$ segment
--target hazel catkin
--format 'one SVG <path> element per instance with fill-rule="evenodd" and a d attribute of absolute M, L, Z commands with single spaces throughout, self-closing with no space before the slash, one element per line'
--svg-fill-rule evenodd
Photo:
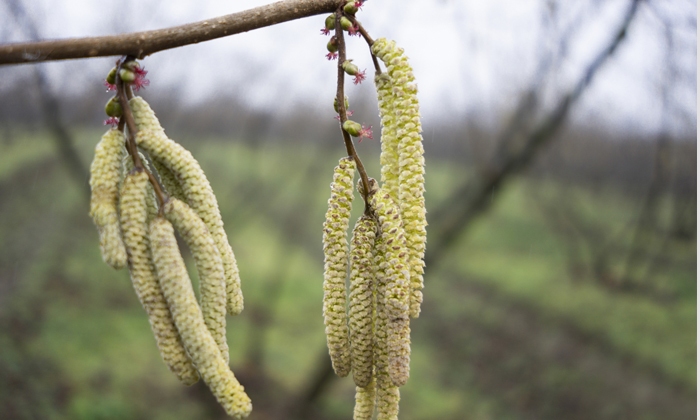
<path fill-rule="evenodd" d="M 116 269 L 121 269 L 127 265 L 127 255 L 119 223 L 118 204 L 119 187 L 122 162 L 124 151 L 124 138 L 123 133 L 115 129 L 111 129 L 104 134 L 95 149 L 95 155 L 90 168 L 90 185 L 91 189 L 90 210 L 90 215 L 97 227 L 100 238 L 100 248 L 103 260 L 109 265 Z"/>
<path fill-rule="evenodd" d="M 419 317 L 422 300 L 425 249 L 426 245 L 426 214 L 424 194 L 424 151 L 422 141 L 422 132 L 415 80 L 412 69 L 404 52 L 395 42 L 380 38 L 372 45 L 372 52 L 386 64 L 389 82 L 376 84 L 380 101 L 380 111 L 383 126 L 385 121 L 392 126 L 387 130 L 393 146 L 396 142 L 397 155 L 392 154 L 387 162 L 382 162 L 384 175 L 384 166 L 391 168 L 392 178 L 395 173 L 398 177 L 398 199 L 393 189 L 393 178 L 389 184 L 390 193 L 400 208 L 409 256 L 409 263 L 411 283 L 410 312 L 411 317 Z M 388 94 L 386 85 L 391 85 L 391 94 Z M 381 105 L 384 100 L 390 105 Z M 391 115 L 385 118 L 387 112 Z"/>
<path fill-rule="evenodd" d="M 348 254 L 347 231 L 351 209 L 355 163 L 349 156 L 341 159 L 334 171 L 333 180 L 331 184 L 331 196 L 328 202 L 328 208 L 323 227 L 324 281 L 323 314 L 328 348 L 334 370 L 338 376 L 343 377 L 349 374 L 351 366 L 348 339 L 348 330 L 346 310 L 346 286 L 345 282 L 348 263 Z"/>
<path fill-rule="evenodd" d="M 177 143 L 167 137 L 155 114 L 147 102 L 140 97 L 134 97 L 129 102 L 138 131 L 136 138 L 137 144 L 149 154 L 153 161 L 163 165 L 173 176 L 182 190 L 183 202 L 187 203 L 205 223 L 211 234 L 221 255 L 226 279 L 227 301 L 227 309 L 229 314 L 234 315 L 240 314 L 244 305 L 237 263 L 224 229 L 216 198 L 209 182 L 199 164 L 190 152 Z M 181 194 L 171 185 L 172 192 L 176 197 Z"/>
<path fill-rule="evenodd" d="M 380 258 L 379 262 L 383 267 L 383 281 L 387 284 L 383 297 L 383 310 L 386 314 L 386 327 L 387 371 L 394 385 L 401 386 L 405 384 L 409 376 L 410 352 L 409 297 L 409 275 L 404 234 L 399 211 L 387 191 L 382 188 L 370 197 L 370 203 L 378 222 L 380 241 L 377 242 L 377 254 Z"/>
<path fill-rule="evenodd" d="M 158 282 L 149 251 L 148 230 L 147 220 L 148 216 L 147 196 L 148 192 L 148 175 L 142 170 L 136 170 L 127 175 L 124 180 L 120 196 L 121 222 L 125 243 L 129 256 L 129 269 L 133 286 L 138 297 L 148 316 L 161 356 L 170 369 L 185 385 L 192 385 L 198 381 L 199 376 L 181 342 L 179 333 L 174 323 L 169 309 Z"/>
<path fill-rule="evenodd" d="M 198 371 L 228 415 L 238 418 L 248 417 L 252 409 L 251 401 L 223 358 L 219 347 L 206 326 L 202 313 L 198 304 L 185 266 L 176 241 L 172 224 L 164 218 L 156 217 L 150 224 L 150 242 L 158 279 L 183 342 Z"/>
<path fill-rule="evenodd" d="M 191 208 L 181 201 L 175 198 L 171 198 L 164 204 L 164 215 L 172 224 L 187 244 L 195 261 L 199 275 L 200 303 L 205 325 L 216 342 L 226 363 L 229 363 L 229 351 L 226 339 L 226 293 L 223 266 L 219 252 L 206 226 Z"/>
<path fill-rule="evenodd" d="M 359 387 L 364 387 L 368 386 L 372 378 L 373 361 L 374 321 L 374 311 L 375 307 L 374 294 L 375 290 L 374 257 L 373 253 L 377 226 L 375 219 L 367 215 L 362 215 L 358 220 L 353 230 L 352 243 L 350 254 L 350 296 L 348 320 L 352 370 L 355 384 Z"/>

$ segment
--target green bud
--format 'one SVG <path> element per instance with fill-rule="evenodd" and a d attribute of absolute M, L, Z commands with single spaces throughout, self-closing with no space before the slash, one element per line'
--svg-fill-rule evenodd
<path fill-rule="evenodd" d="M 340 18 L 340 23 L 343 30 L 347 31 L 353 26 L 352 22 L 346 17 L 344 16 Z"/>
<path fill-rule="evenodd" d="M 361 124 L 351 120 L 346 120 L 343 124 L 343 129 L 352 136 L 355 137 L 361 136 L 360 135 L 362 128 Z"/>
<path fill-rule="evenodd" d="M 116 67 L 113 67 L 108 74 L 105 80 L 106 80 L 106 82 L 112 85 L 116 84 L 116 79 L 117 71 Z"/>
<path fill-rule="evenodd" d="M 137 61 L 131 60 L 132 61 L 128 61 L 122 64 L 122 68 L 128 69 L 129 70 L 134 71 L 140 67 L 139 63 Z"/>
<path fill-rule="evenodd" d="M 334 104 L 333 104 L 335 112 L 338 113 L 339 113 L 338 103 L 337 101 L 337 97 L 334 98 Z M 346 95 L 344 98 L 344 103 L 346 111 L 349 107 L 349 103 L 348 98 Z"/>
<path fill-rule="evenodd" d="M 355 6 L 355 0 L 347 2 L 344 7 L 344 12 L 349 15 L 353 15 L 353 17 L 358 10 L 359 9 Z"/>
<path fill-rule="evenodd" d="M 118 118 L 122 116 L 123 112 L 121 105 L 117 97 L 115 96 L 110 99 L 107 103 L 105 107 L 105 113 L 110 117 L 116 117 Z"/>
<path fill-rule="evenodd" d="M 122 68 L 119 72 L 119 76 L 124 83 L 132 83 L 136 78 L 136 76 L 134 72 L 130 70 Z"/>
<path fill-rule="evenodd" d="M 325 21 L 325 28 L 330 31 L 335 29 L 336 18 L 336 14 L 332 14 L 328 16 Z"/>
<path fill-rule="evenodd" d="M 353 65 L 352 60 L 347 60 L 343 62 L 342 67 L 344 71 L 348 74 L 353 76 L 357 74 L 359 72 L 359 68 L 354 64 Z"/>
<path fill-rule="evenodd" d="M 334 35 L 327 44 L 327 49 L 329 52 L 334 53 L 338 51 L 337 40 L 337 39 Z"/>

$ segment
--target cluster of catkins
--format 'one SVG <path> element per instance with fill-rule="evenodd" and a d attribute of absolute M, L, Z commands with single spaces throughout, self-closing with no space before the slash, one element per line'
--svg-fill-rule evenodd
<path fill-rule="evenodd" d="M 229 415 L 239 418 L 246 417 L 252 409 L 251 401 L 229 367 L 229 352 L 226 337 L 226 313 L 237 315 L 243 310 L 243 300 L 236 261 L 224 230 L 216 198 L 202 169 L 189 151 L 167 137 L 150 106 L 139 96 L 128 101 L 137 129 L 135 140 L 140 150 L 146 153 L 152 165 L 151 175 L 140 164 L 137 168 L 125 147 L 125 134 L 114 127 L 105 133 L 97 146 L 91 168 L 91 215 L 99 232 L 101 253 L 105 262 L 116 269 L 128 267 L 135 291 L 147 314 L 162 358 L 172 372 L 186 385 L 192 385 L 202 378 Z M 196 297 L 175 237 L 175 229 L 187 244 L 195 261 L 199 276 L 200 300 Z M 167 196 L 159 209 L 151 180 L 156 173 Z M 142 156 L 143 166 L 148 161 Z"/>
<path fill-rule="evenodd" d="M 372 53 L 385 63 L 387 71 L 375 77 L 382 128 L 381 187 L 371 178 L 367 196 L 368 210 L 356 222 L 349 247 L 347 237 L 353 192 L 353 181 L 356 165 L 352 157 L 342 158 L 335 169 L 323 234 L 324 258 L 324 295 L 323 310 L 328 346 L 334 370 L 342 378 L 351 372 L 356 386 L 355 420 L 371 420 L 376 410 L 378 420 L 398 419 L 399 387 L 405 384 L 409 376 L 410 348 L 410 317 L 419 317 L 422 297 L 426 232 L 426 214 L 424 196 L 424 161 L 417 93 L 412 70 L 402 50 L 394 42 L 381 38 L 372 43 Z M 346 278 L 348 271 L 350 288 L 346 291 Z M 363 193 L 364 187 L 360 179 L 358 190 Z"/>

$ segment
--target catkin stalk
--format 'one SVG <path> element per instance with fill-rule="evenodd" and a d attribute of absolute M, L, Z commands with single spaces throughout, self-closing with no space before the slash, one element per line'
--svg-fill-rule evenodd
<path fill-rule="evenodd" d="M 183 202 L 175 198 L 169 198 L 164 207 L 164 215 L 174 226 L 189 248 L 195 261 L 199 276 L 200 304 L 205 324 L 217 344 L 226 363 L 229 363 L 229 351 L 226 339 L 226 293 L 223 266 L 219 252 L 206 226 L 193 210 Z"/>
<path fill-rule="evenodd" d="M 116 269 L 121 269 L 127 265 L 127 255 L 119 223 L 118 204 L 118 198 L 121 168 L 124 149 L 124 138 L 123 133 L 115 129 L 111 129 L 104 134 L 95 149 L 95 155 L 90 168 L 90 185 L 91 189 L 90 214 L 98 230 L 100 238 L 100 248 L 103 260 L 109 265 Z"/>
<path fill-rule="evenodd" d="M 348 321 L 353 377 L 355 384 L 359 387 L 368 387 L 372 378 L 374 329 L 373 320 L 375 304 L 374 300 L 375 282 L 373 254 L 377 224 L 374 218 L 363 214 L 358 220 L 353 230 L 352 247 L 350 254 L 351 269 L 350 274 L 350 297 Z"/>
<path fill-rule="evenodd" d="M 176 241 L 172 224 L 164 218 L 158 217 L 150 223 L 150 242 L 159 281 L 184 344 L 200 374 L 211 390 L 213 394 L 229 415 L 238 418 L 248 417 L 252 409 L 251 401 L 225 361 L 216 342 L 207 328 L 202 313 L 198 304 L 185 266 Z"/>
<path fill-rule="evenodd" d="M 148 104 L 141 97 L 134 97 L 129 102 L 138 130 L 136 141 L 138 145 L 150 155 L 153 161 L 163 165 L 173 176 L 181 188 L 186 203 L 191 207 L 206 224 L 220 253 L 226 278 L 227 302 L 228 313 L 232 315 L 239 315 L 244 305 L 238 268 L 236 260 L 224 229 L 216 198 L 210 184 L 199 164 L 190 152 L 177 143 L 167 137 L 155 114 Z"/>
<path fill-rule="evenodd" d="M 160 352 L 163 359 L 172 372 L 186 385 L 192 385 L 198 381 L 199 376 L 183 346 L 164 297 L 159 286 L 151 259 L 149 248 L 147 219 L 148 215 L 147 201 L 148 187 L 148 176 L 143 170 L 129 173 L 124 180 L 120 197 L 121 221 L 125 244 L 129 255 L 129 268 L 133 285 L 137 296 L 148 315 L 151 326 Z"/>
<path fill-rule="evenodd" d="M 339 165 L 335 168 L 331 188 L 331 196 L 328 202 L 328 209 L 323 227 L 324 277 L 324 283 L 323 314 L 328 348 L 334 370 L 338 376 L 343 377 L 349 374 L 351 366 L 348 338 L 348 331 L 346 309 L 346 287 L 345 282 L 348 264 L 348 251 L 347 234 L 353 194 L 353 179 L 355 168 L 355 161 L 348 156 L 340 160 Z"/>

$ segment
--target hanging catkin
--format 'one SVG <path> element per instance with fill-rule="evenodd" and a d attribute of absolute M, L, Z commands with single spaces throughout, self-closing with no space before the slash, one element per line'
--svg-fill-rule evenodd
<path fill-rule="evenodd" d="M 118 201 L 120 177 L 124 148 L 124 138 L 123 133 L 115 129 L 111 129 L 104 134 L 95 149 L 95 155 L 90 168 L 90 185 L 91 189 L 90 214 L 98 230 L 100 238 L 100 248 L 103 260 L 109 265 L 116 269 L 121 269 L 127 265 L 127 256 L 119 224 Z"/>
<path fill-rule="evenodd" d="M 374 412 L 376 395 L 375 382 L 373 378 L 365 387 L 356 386 L 355 404 L 353 416 L 353 420 L 371 420 Z"/>
<path fill-rule="evenodd" d="M 388 372 L 393 383 L 397 386 L 405 385 L 409 375 L 410 351 L 409 301 L 409 291 L 407 257 L 404 234 L 398 209 L 388 193 L 382 187 L 378 192 L 372 195 L 370 199 L 371 207 L 377 218 L 381 240 L 378 244 L 378 255 L 383 256 L 386 262 L 384 273 L 386 284 L 386 289 L 384 310 L 387 315 L 387 338 Z"/>
<path fill-rule="evenodd" d="M 121 222 L 125 242 L 129 257 L 129 269 L 134 289 L 141 303 L 146 311 L 159 349 L 163 359 L 168 366 L 184 384 L 191 385 L 198 381 L 199 376 L 183 346 L 167 305 L 158 283 L 149 250 L 147 217 L 148 218 L 147 198 L 148 190 L 148 175 L 143 171 L 136 170 L 127 175 L 124 180 L 120 196 Z"/>
<path fill-rule="evenodd" d="M 191 208 L 181 201 L 175 198 L 171 198 L 164 204 L 164 215 L 172 224 L 187 244 L 195 261 L 199 276 L 200 304 L 205 324 L 216 342 L 226 363 L 229 363 L 229 351 L 226 339 L 226 293 L 223 266 L 219 252 L 206 226 Z"/>
<path fill-rule="evenodd" d="M 323 227 L 324 275 L 324 283 L 323 314 L 328 347 L 333 367 L 337 375 L 343 377 L 349 374 L 351 366 L 348 339 L 348 329 L 346 311 L 346 286 L 345 282 L 348 265 L 348 251 L 347 234 L 353 194 L 353 178 L 356 164 L 352 158 L 346 157 L 341 159 L 334 171 L 333 180 L 331 184 L 331 196 L 328 202 L 328 209 Z"/>
<path fill-rule="evenodd" d="M 374 364 L 377 420 L 398 420 L 399 402 L 400 396 L 398 387 L 391 381 L 388 371 L 389 358 L 388 353 L 388 327 L 389 321 L 386 307 L 388 282 L 386 274 L 388 267 L 388 263 L 385 255 L 386 249 L 385 238 L 379 233 L 375 240 L 376 311 L 375 339 L 374 344 Z"/>
<path fill-rule="evenodd" d="M 374 218 L 364 214 L 358 220 L 353 230 L 352 247 L 350 254 L 350 298 L 348 320 L 352 370 L 355 384 L 359 387 L 367 387 L 372 379 L 373 359 L 373 342 L 374 338 L 373 321 L 373 314 L 375 306 L 374 295 L 375 290 L 374 258 L 373 254 L 377 224 Z"/>
<path fill-rule="evenodd" d="M 170 171 L 181 187 L 186 202 L 206 224 L 220 253 L 226 278 L 227 302 L 228 314 L 238 315 L 243 309 L 243 298 L 240 287 L 240 278 L 236 260 L 224 229 L 216 198 L 210 184 L 198 163 L 191 153 L 178 144 L 167 137 L 154 113 L 148 104 L 141 97 L 134 97 L 129 102 L 139 131 L 136 137 L 137 144 L 148 153 L 153 160 L 157 161 Z"/>
<path fill-rule="evenodd" d="M 156 268 L 160 285 L 185 346 L 197 369 L 217 400 L 224 408 L 228 415 L 238 418 L 247 417 L 252 409 L 251 401 L 223 358 L 219 347 L 204 323 L 204 319 L 196 298 L 176 241 L 172 224 L 164 218 L 158 217 L 150 223 L 150 241 L 154 263 Z"/>
<path fill-rule="evenodd" d="M 427 222 L 424 195 L 424 160 L 417 89 L 412 69 L 402 49 L 396 46 L 395 42 L 380 38 L 372 46 L 372 52 L 386 64 L 392 88 L 391 104 L 386 107 L 390 111 L 393 107 L 393 114 L 387 118 L 392 124 L 392 133 L 398 140 L 398 183 L 399 187 L 397 204 L 400 208 L 409 256 L 410 275 L 411 281 L 410 316 L 419 317 L 422 297 Z M 378 83 L 378 94 L 383 98 L 388 96 L 383 91 Z M 383 109 L 380 101 L 380 114 Z"/>

